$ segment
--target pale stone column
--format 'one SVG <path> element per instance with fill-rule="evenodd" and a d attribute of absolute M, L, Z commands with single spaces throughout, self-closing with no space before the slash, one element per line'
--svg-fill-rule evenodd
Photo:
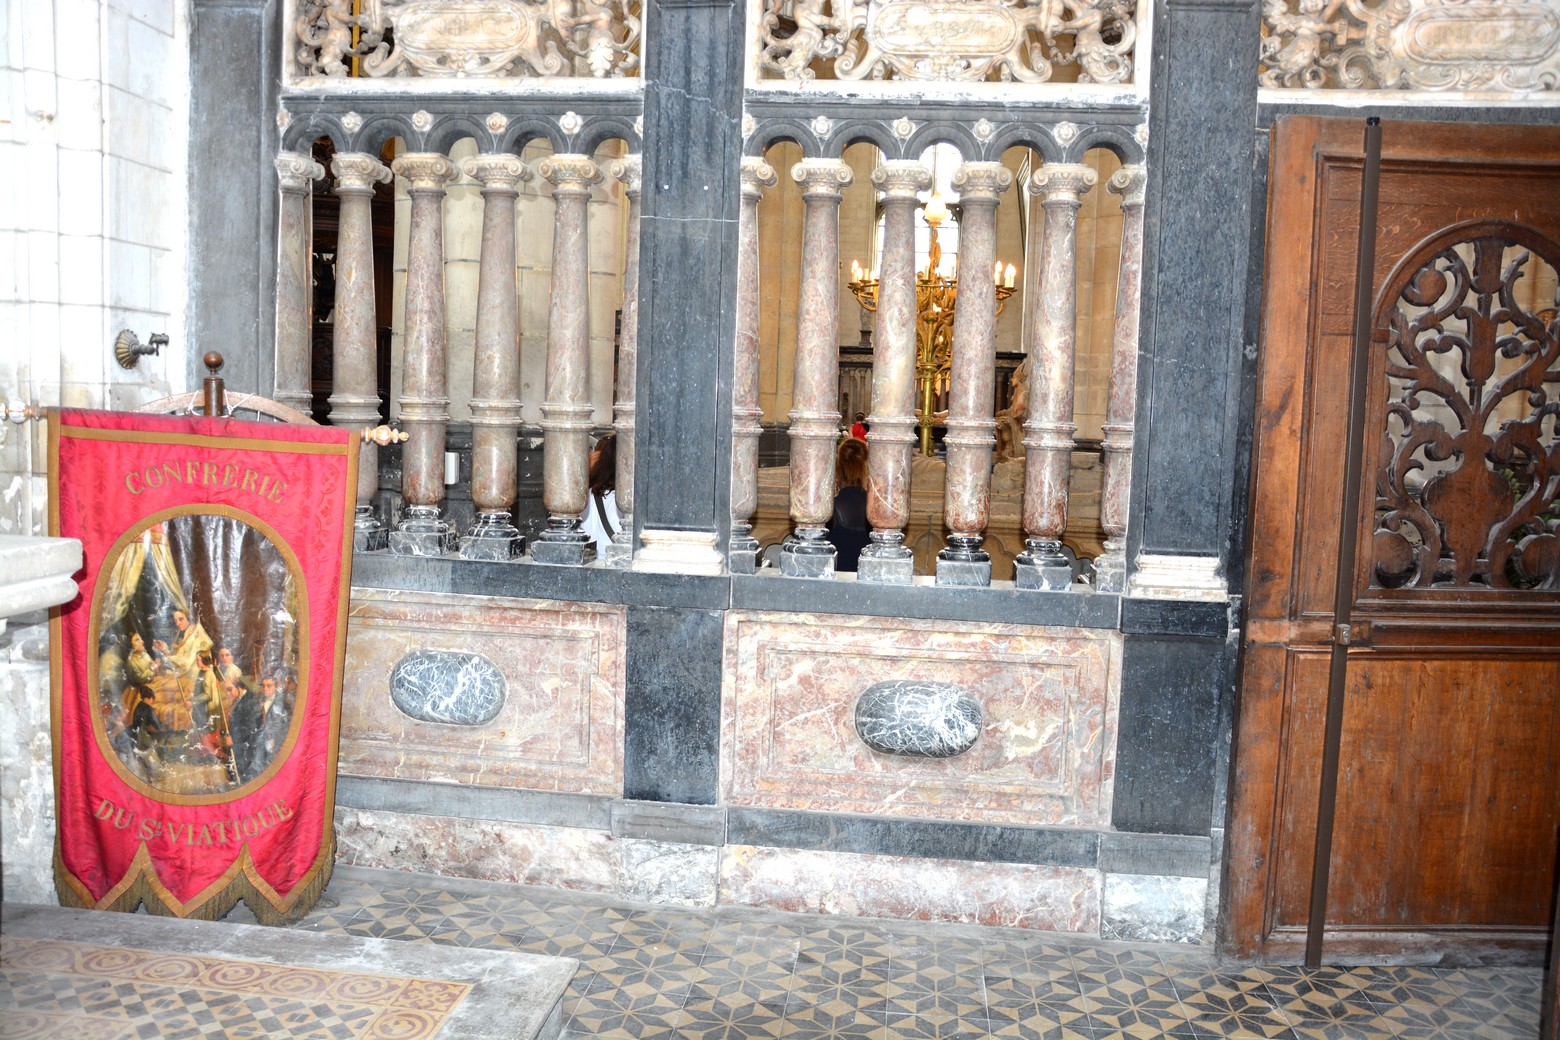
<path fill-rule="evenodd" d="M 803 187 L 804 215 L 801 280 L 792 410 L 790 414 L 790 516 L 796 526 L 781 548 L 781 574 L 794 577 L 830 577 L 834 574 L 835 550 L 826 537 L 826 526 L 832 514 L 834 490 L 834 456 L 838 430 L 838 210 L 844 188 L 851 184 L 854 176 L 848 165 L 839 159 L 805 159 L 792 167 L 792 178 Z"/>
<path fill-rule="evenodd" d="M 549 514 L 549 526 L 531 546 L 532 561 L 551 564 L 583 564 L 596 557 L 595 545 L 582 529 L 581 515 L 588 503 L 588 463 L 592 408 L 589 397 L 588 208 L 591 186 L 602 181 L 601 171 L 590 157 L 582 154 L 558 154 L 542 160 L 537 170 L 552 184 L 555 207 L 545 391 L 541 424 L 544 434 L 543 457 L 543 503 Z"/>
<path fill-rule="evenodd" d="M 1120 195 L 1123 218 L 1107 416 L 1103 428 L 1103 486 L 1101 502 L 1101 524 L 1106 536 L 1103 553 L 1096 561 L 1096 587 L 1101 591 L 1121 593 L 1126 590 L 1124 546 L 1131 475 L 1135 409 L 1146 168 L 1141 164 L 1125 166 L 1115 172 L 1107 182 L 1107 191 Z"/>
<path fill-rule="evenodd" d="M 389 182 L 393 173 L 374 156 L 364 153 L 337 153 L 331 164 L 340 204 L 336 253 L 333 340 L 333 391 L 329 401 L 332 426 L 368 426 L 380 422 L 377 376 L 376 312 L 371 202 L 375 183 Z M 386 548 L 386 532 L 372 512 L 372 500 L 378 485 L 378 445 L 371 440 L 360 447 L 354 530 L 355 551 L 379 550 Z"/>
<path fill-rule="evenodd" d="M 274 161 L 279 180 L 275 325 L 275 399 L 308 415 L 311 409 L 312 269 L 311 182 L 323 178 L 326 170 L 307 155 L 283 150 Z"/>
<path fill-rule="evenodd" d="M 628 205 L 620 339 L 617 360 L 617 376 L 613 410 L 616 441 L 615 498 L 620 523 L 612 542 L 602 549 L 603 560 L 608 566 L 625 567 L 631 563 L 633 544 L 634 471 L 636 458 L 635 439 L 635 409 L 637 366 L 639 266 L 642 174 L 642 156 L 635 154 L 613 163 L 610 170 L 612 176 L 623 183 Z"/>
<path fill-rule="evenodd" d="M 439 510 L 444 498 L 444 461 L 448 407 L 442 208 L 446 183 L 458 174 L 453 162 L 439 153 L 409 153 L 394 160 L 392 170 L 409 181 L 410 208 L 405 303 L 405 338 L 402 393 L 398 401 L 400 421 L 407 435 L 402 454 L 403 517 L 389 539 L 392 552 L 409 555 L 441 555 L 455 550 L 455 531 Z"/>
<path fill-rule="evenodd" d="M 955 172 L 952 183 L 959 193 L 962 207 L 959 241 L 960 281 L 954 319 L 949 410 L 946 435 L 945 522 L 950 531 L 945 548 L 938 555 L 936 578 L 938 585 L 989 586 L 991 578 L 990 556 L 981 546 L 988 519 L 991 464 L 995 443 L 995 425 L 992 410 L 995 390 L 996 284 L 993 273 L 996 255 L 996 213 L 999 197 L 1012 184 L 1013 174 L 1000 162 L 966 162 Z"/>
<path fill-rule="evenodd" d="M 918 192 L 930 186 L 931 172 L 917 160 L 887 160 L 870 175 L 873 183 L 883 194 L 885 228 L 876 306 L 876 330 L 873 336 L 873 373 L 867 489 L 867 516 L 872 529 L 870 544 L 863 549 L 858 562 L 858 581 L 909 584 L 914 574 L 914 554 L 904 545 L 903 529 L 909 518 L 911 458 L 916 439 L 915 390 L 918 315 L 914 220 Z"/>
<path fill-rule="evenodd" d="M 482 183 L 483 215 L 471 400 L 472 426 L 471 495 L 478 512 L 474 526 L 460 541 L 460 556 L 470 559 L 507 561 L 524 554 L 525 540 L 511 520 L 518 479 L 517 433 L 521 422 L 515 215 L 519 183 L 533 176 L 517 156 L 505 153 L 480 155 L 461 162 L 463 173 Z"/>
<path fill-rule="evenodd" d="M 759 405 L 760 376 L 758 339 L 760 295 L 759 269 L 760 265 L 758 209 L 764 188 L 779 183 L 775 170 L 760 157 L 741 158 L 741 203 L 737 260 L 736 347 L 733 374 L 733 427 L 731 509 L 732 521 L 728 566 L 732 573 L 753 574 L 757 569 L 758 541 L 751 536 L 751 519 L 758 502 L 758 459 L 762 411 Z"/>
<path fill-rule="evenodd" d="M 1015 560 L 1015 581 L 1018 588 L 1064 590 L 1072 585 L 1071 567 L 1060 542 L 1066 525 L 1073 433 L 1074 362 L 1076 331 L 1076 259 L 1077 217 L 1082 195 L 1098 181 L 1097 171 L 1084 164 L 1044 165 L 1031 181 L 1030 192 L 1043 197 L 1044 218 L 1039 297 L 1032 309 L 1029 342 L 1029 415 L 1025 425 L 1026 468 L 1023 513 L 1026 548 Z"/>

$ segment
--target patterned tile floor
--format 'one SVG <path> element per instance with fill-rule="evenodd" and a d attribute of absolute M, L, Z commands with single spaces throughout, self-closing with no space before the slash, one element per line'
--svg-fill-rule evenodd
<path fill-rule="evenodd" d="M 1536 969 L 1216 967 L 1205 952 L 1175 947 L 1092 942 L 1023 931 L 809 916 L 725 908 L 703 911 L 626 904 L 575 892 L 340 867 L 323 901 L 299 927 L 355 935 L 577 957 L 582 965 L 565 1000 L 566 1036 L 682 1040 L 787 1040 L 1015 1037 L 1039 1040 L 1134 1040 L 1236 1037 L 1269 1040 L 1532 1040 L 1537 1036 L 1542 972 Z"/>

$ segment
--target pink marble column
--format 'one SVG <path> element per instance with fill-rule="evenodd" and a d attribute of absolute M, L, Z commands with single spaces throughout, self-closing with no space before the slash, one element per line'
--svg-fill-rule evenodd
<path fill-rule="evenodd" d="M 867 516 L 872 529 L 870 544 L 863 549 L 858 564 L 858 581 L 909 584 L 914 574 L 913 553 L 904 545 L 903 529 L 909 518 L 911 459 L 916 438 L 915 389 L 917 342 L 917 302 L 914 219 L 918 192 L 931 186 L 931 173 L 919 160 L 887 160 L 872 172 L 872 182 L 883 194 L 885 229 L 877 295 L 876 328 L 873 338 L 872 413 L 870 419 L 867 494 Z"/>
<path fill-rule="evenodd" d="M 377 376 L 376 311 L 371 203 L 375 184 L 391 181 L 392 172 L 375 157 L 365 153 L 337 153 L 331 164 L 340 205 L 336 250 L 333 334 L 333 386 L 329 401 L 332 426 L 368 426 L 380 422 Z M 372 500 L 378 484 L 378 445 L 371 440 L 360 447 L 353 549 L 361 552 L 386 548 L 386 532 L 372 511 Z"/>
<path fill-rule="evenodd" d="M 1039 299 L 1032 302 L 1029 332 L 1029 416 L 1025 424 L 1026 467 L 1023 512 L 1026 548 L 1015 560 L 1015 581 L 1018 588 L 1064 590 L 1072 586 L 1071 566 L 1060 543 L 1066 524 L 1074 425 L 1073 413 L 1076 306 L 1077 216 L 1082 197 L 1098 180 L 1097 172 L 1083 164 L 1044 165 L 1031 180 L 1030 192 L 1041 196 L 1045 220 L 1042 241 Z"/>
<path fill-rule="evenodd" d="M 549 526 L 531 546 L 531 560 L 549 564 L 582 564 L 595 558 L 595 545 L 582 529 L 581 516 L 588 502 L 588 461 L 593 410 L 589 398 L 588 209 L 591 186 L 602 181 L 601 171 L 590 157 L 580 154 L 558 154 L 542 160 L 537 169 L 552 185 L 555 206 L 545 391 L 541 424 L 543 431 L 543 503 L 549 514 Z"/>
<path fill-rule="evenodd" d="M 474 526 L 460 540 L 460 556 L 470 559 L 506 561 L 524 554 L 525 540 L 511 520 L 518 479 L 517 433 L 521 422 L 515 220 L 518 184 L 533 176 L 517 156 L 505 153 L 481 155 L 462 161 L 462 171 L 482 184 L 483 214 L 471 402 L 472 421 L 471 496 L 478 513 Z"/>
<path fill-rule="evenodd" d="M 960 196 L 962 209 L 959 239 L 960 281 L 954 319 L 949 406 L 946 437 L 945 522 L 950 532 L 946 546 L 938 555 L 936 582 L 940 585 L 989 586 L 991 576 L 990 556 L 981 547 L 988 518 L 991 463 L 995 443 L 994 402 L 997 300 L 994 270 L 996 254 L 996 213 L 999 197 L 1012 184 L 1013 174 L 1000 162 L 967 162 L 955 172 L 952 183 Z"/>
<path fill-rule="evenodd" d="M 1107 191 L 1120 195 L 1123 221 L 1107 414 L 1103 429 L 1103 484 L 1100 521 L 1106 536 L 1103 554 L 1096 560 L 1096 587 L 1102 591 L 1124 593 L 1126 585 L 1124 546 L 1131 475 L 1135 406 L 1146 168 L 1141 165 L 1127 165 L 1116 171 L 1107 182 Z"/>
<path fill-rule="evenodd" d="M 279 179 L 275 328 L 275 399 L 308 415 L 311 409 L 312 245 L 311 198 L 312 182 L 324 177 L 325 169 L 306 155 L 284 150 L 273 160 Z"/>
<path fill-rule="evenodd" d="M 829 577 L 834 574 L 835 550 L 826 537 L 826 526 L 832 514 L 834 490 L 834 455 L 838 432 L 838 210 L 843 190 L 854 178 L 849 166 L 837 159 L 805 159 L 792 167 L 792 178 L 803 187 L 804 216 L 801 279 L 792 409 L 790 413 L 790 516 L 796 526 L 781 548 L 781 573 L 793 577 Z"/>
<path fill-rule="evenodd" d="M 440 510 L 444 497 L 444 461 L 448 407 L 442 208 L 446 184 L 458 174 L 454 165 L 445 155 L 433 153 L 408 153 L 393 161 L 392 171 L 409 181 L 410 209 L 406 284 L 402 392 L 398 401 L 400 422 L 407 435 L 402 454 L 404 511 L 399 525 L 389 538 L 391 551 L 407 555 L 441 555 L 455 549 L 455 532 Z"/>
<path fill-rule="evenodd" d="M 761 158 L 749 156 L 741 159 L 741 203 L 737 261 L 736 346 L 733 373 L 733 430 L 731 504 L 732 523 L 728 564 L 731 573 L 755 574 L 759 544 L 751 535 L 751 519 L 758 503 L 758 457 L 762 412 L 759 405 L 760 375 L 758 341 L 760 296 L 758 207 L 765 187 L 778 183 L 776 171 Z"/>
<path fill-rule="evenodd" d="M 623 183 L 628 205 L 620 337 L 617 355 L 617 375 L 613 410 L 616 441 L 615 500 L 620 522 L 612 542 L 602 549 L 603 562 L 610 566 L 627 567 L 632 562 L 635 447 L 635 410 L 637 367 L 638 300 L 642 170 L 642 156 L 635 154 L 613 163 L 610 170 L 612 176 Z"/>

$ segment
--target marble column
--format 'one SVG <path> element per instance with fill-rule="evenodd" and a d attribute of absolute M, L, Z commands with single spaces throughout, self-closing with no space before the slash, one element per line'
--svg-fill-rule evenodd
<path fill-rule="evenodd" d="M 914 220 L 918 192 L 931 186 L 931 172 L 918 160 L 885 160 L 872 172 L 872 182 L 883 194 L 884 234 L 876 308 L 876 327 L 873 339 L 873 374 L 867 488 L 867 516 L 873 532 L 858 561 L 858 581 L 909 584 L 914 574 L 914 555 L 904 544 L 903 529 L 909 518 L 911 456 L 916 441 L 915 390 L 918 315 Z"/>
<path fill-rule="evenodd" d="M 762 412 L 759 405 L 760 377 L 759 349 L 760 267 L 758 208 L 764 188 L 779 183 L 775 170 L 760 157 L 745 156 L 741 160 L 741 207 L 739 221 L 737 266 L 736 343 L 733 370 L 733 428 L 731 498 L 731 529 L 728 568 L 733 573 L 751 574 L 757 571 L 759 544 L 751 534 L 751 520 L 758 504 L 758 460 Z"/>
<path fill-rule="evenodd" d="M 1061 542 L 1066 526 L 1073 434 L 1074 361 L 1076 332 L 1076 280 L 1077 216 L 1082 197 L 1098 180 L 1096 171 L 1084 164 L 1047 164 L 1032 177 L 1029 191 L 1042 197 L 1043 219 L 1039 300 L 1032 301 L 1029 331 L 1029 415 L 1025 424 L 1026 467 L 1022 517 L 1027 546 L 1015 560 L 1015 581 L 1018 589 L 1070 589 L 1073 575 Z"/>
<path fill-rule="evenodd" d="M 602 181 L 601 171 L 590 157 L 580 154 L 558 154 L 542 160 L 537 169 L 553 186 L 555 209 L 545 386 L 541 425 L 543 432 L 543 503 L 549 514 L 548 527 L 531 546 L 532 561 L 550 564 L 583 564 L 595 558 L 596 546 L 582 528 L 581 516 L 588 503 L 588 461 L 593 410 L 589 397 L 588 210 L 591 186 Z"/>
<path fill-rule="evenodd" d="M 374 156 L 364 153 L 337 153 L 331 163 L 340 204 L 336 249 L 332 393 L 329 401 L 332 426 L 368 426 L 380 422 L 377 376 L 376 312 L 371 204 L 376 183 L 388 182 L 393 174 Z M 372 511 L 372 500 L 378 485 L 378 445 L 371 440 L 360 447 L 353 548 L 358 552 L 385 549 L 387 534 Z"/>
<path fill-rule="evenodd" d="M 448 408 L 442 209 L 446 184 L 458 174 L 453 162 L 439 153 L 406 153 L 392 163 L 393 172 L 409 181 L 410 207 L 406 280 L 402 393 L 398 401 L 400 422 L 407 435 L 402 454 L 403 517 L 389 539 L 392 552 L 407 555 L 441 555 L 455 550 L 455 530 L 440 513 L 444 495 L 444 461 Z"/>
<path fill-rule="evenodd" d="M 843 190 L 853 182 L 851 167 L 839 159 L 805 159 L 792 167 L 792 178 L 803 187 L 804 213 L 801 278 L 792 409 L 790 413 L 790 515 L 796 527 L 781 546 L 781 573 L 793 577 L 832 577 L 836 551 L 825 535 L 833 507 L 835 446 L 838 436 L 838 212 Z"/>
<path fill-rule="evenodd" d="M 1116 171 L 1107 182 L 1107 190 L 1121 196 L 1123 224 L 1106 421 L 1103 425 L 1103 484 L 1101 504 L 1101 525 L 1105 533 L 1104 551 L 1096 561 L 1096 588 L 1103 592 L 1126 592 L 1125 537 L 1131 476 L 1137 377 L 1137 363 L 1146 168 L 1141 165 L 1127 165 Z"/>
<path fill-rule="evenodd" d="M 460 556 L 469 559 L 506 561 L 525 554 L 525 540 L 513 523 L 512 514 L 518 483 L 517 433 L 521 422 L 515 215 L 519 183 L 533 176 L 517 156 L 501 153 L 475 156 L 462 161 L 462 171 L 482 184 L 483 212 L 471 401 L 472 422 L 471 494 L 477 513 L 475 524 L 460 540 Z"/>
<path fill-rule="evenodd" d="M 960 282 L 954 319 L 949 406 L 946 437 L 945 522 L 950 531 L 945 548 L 938 555 L 936 580 L 939 585 L 988 587 L 991 579 L 990 555 L 981 547 L 988 518 L 992 457 L 995 445 L 994 401 L 997 300 L 994 270 L 996 255 L 996 214 L 999 196 L 1012 184 L 1013 174 L 1000 162 L 967 162 L 955 172 L 952 183 L 959 194 L 962 209 L 959 240 Z"/>
<path fill-rule="evenodd" d="M 279 179 L 279 196 L 276 269 L 275 334 L 276 340 L 275 399 L 308 415 L 311 409 L 312 243 L 311 200 L 312 182 L 324 177 L 325 169 L 306 155 L 284 150 L 273 160 Z"/>
<path fill-rule="evenodd" d="M 637 380 L 639 268 L 642 173 L 642 156 L 635 154 L 613 163 L 610 170 L 612 176 L 623 183 L 628 205 L 620 337 L 617 355 L 617 374 L 613 409 L 616 440 L 615 500 L 620 522 L 612 542 L 601 550 L 605 564 L 616 567 L 627 567 L 632 559 L 635 451 L 635 398 Z"/>

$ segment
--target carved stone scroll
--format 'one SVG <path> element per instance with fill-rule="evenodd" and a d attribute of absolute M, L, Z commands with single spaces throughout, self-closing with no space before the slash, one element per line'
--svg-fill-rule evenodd
<path fill-rule="evenodd" d="M 1560 327 L 1556 314 L 1560 245 L 1530 228 L 1495 220 L 1452 226 L 1429 239 L 1399 265 L 1384 291 L 1375 324 L 1388 327 L 1384 364 L 1378 363 L 1388 387 L 1377 476 L 1371 578 L 1381 588 L 1560 589 Z"/>
<path fill-rule="evenodd" d="M 1136 0 L 1010 0 L 1001 4 L 972 0 L 765 0 L 760 32 L 762 76 L 803 81 L 817 77 L 820 64 L 833 59 L 823 70 L 837 80 L 884 79 L 960 81 L 1010 80 L 1037 83 L 1051 79 L 1057 66 L 1077 65 L 1079 82 L 1116 83 L 1132 82 Z"/>
<path fill-rule="evenodd" d="M 1265 0 L 1259 78 L 1262 87 L 1359 88 L 1516 92 L 1553 91 L 1560 87 L 1560 12 L 1551 0 L 1385 0 L 1371 5 L 1363 0 Z"/>
<path fill-rule="evenodd" d="M 637 72 L 640 29 L 639 5 L 626 0 L 362 0 L 355 14 L 353 0 L 298 0 L 290 27 L 295 43 L 287 73 L 293 77 L 438 77 L 474 78 L 559 77 L 620 77 Z"/>

